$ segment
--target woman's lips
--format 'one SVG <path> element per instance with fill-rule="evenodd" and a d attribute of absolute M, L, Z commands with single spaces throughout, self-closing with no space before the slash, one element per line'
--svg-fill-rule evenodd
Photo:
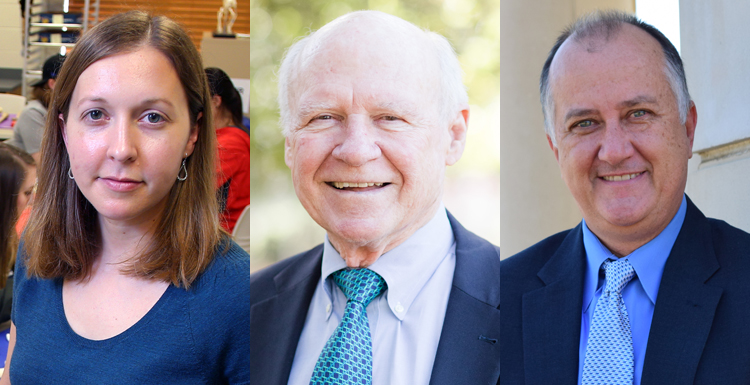
<path fill-rule="evenodd" d="M 121 179 L 115 178 L 109 178 L 105 177 L 100 179 L 109 189 L 118 192 L 126 192 L 131 191 L 139 187 L 142 182 L 126 178 Z"/>

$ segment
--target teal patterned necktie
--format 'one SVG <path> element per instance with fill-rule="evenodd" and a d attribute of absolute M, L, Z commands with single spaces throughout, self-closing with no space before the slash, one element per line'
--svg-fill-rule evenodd
<path fill-rule="evenodd" d="M 320 355 L 313 372 L 310 385 L 344 385 L 353 384 L 370 385 L 372 381 L 372 345 L 369 322 L 366 312 L 366 308 L 370 302 L 384 291 L 387 286 L 383 278 L 371 270 L 364 268 L 359 269 L 342 269 L 332 274 L 334 281 L 347 297 L 347 302 L 341 322 L 327 342 Z"/>
<path fill-rule="evenodd" d="M 629 317 L 622 296 L 622 291 L 627 284 L 635 275 L 634 269 L 628 260 L 619 260 L 615 261 L 607 260 L 603 265 L 605 272 L 605 287 L 596 305 L 586 348 L 582 378 L 582 385 L 632 385 L 634 373 L 634 357 L 632 337 Z"/>

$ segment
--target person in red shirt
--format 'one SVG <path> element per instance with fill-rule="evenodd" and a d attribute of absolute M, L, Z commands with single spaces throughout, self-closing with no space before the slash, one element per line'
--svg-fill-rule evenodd
<path fill-rule="evenodd" d="M 218 68 L 211 67 L 205 69 L 212 98 L 212 110 L 217 137 L 220 166 L 217 172 L 217 193 L 220 204 L 220 217 L 222 227 L 231 233 L 242 211 L 250 202 L 250 141 L 249 130 L 242 125 L 242 106 L 240 96 L 230 79 L 224 71 Z"/>

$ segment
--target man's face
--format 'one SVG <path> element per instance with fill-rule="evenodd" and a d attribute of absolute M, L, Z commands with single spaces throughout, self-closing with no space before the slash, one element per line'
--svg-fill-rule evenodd
<path fill-rule="evenodd" d="M 577 43 L 570 38 L 558 51 L 550 71 L 551 90 L 554 101 L 554 122 L 557 147 L 552 146 L 564 180 L 577 202 L 589 227 L 605 242 L 613 237 L 621 241 L 632 241 L 638 238 L 652 239 L 667 225 L 679 207 L 687 178 L 687 161 L 691 156 L 696 117 L 695 107 L 691 106 L 686 124 L 680 124 L 678 106 L 665 74 L 665 60 L 659 43 L 645 32 L 630 25 L 626 25 L 608 42 L 593 37 Z"/>
<path fill-rule="evenodd" d="M 434 63 L 413 50 L 413 44 L 400 45 L 392 39 L 352 27 L 329 40 L 310 57 L 303 58 L 302 73 L 293 84 L 290 111 L 299 123 L 286 140 L 286 163 L 290 167 L 297 196 L 312 218 L 326 230 L 333 245 L 339 249 L 345 243 L 386 251 L 397 245 L 432 218 L 441 200 L 445 165 L 456 162 L 461 153 L 465 128 L 465 116 L 457 145 L 455 137 L 458 129 L 451 129 L 452 123 L 439 118 L 439 80 Z"/>

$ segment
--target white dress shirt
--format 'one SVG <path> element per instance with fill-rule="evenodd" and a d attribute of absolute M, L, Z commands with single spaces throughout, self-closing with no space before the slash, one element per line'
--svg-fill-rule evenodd
<path fill-rule="evenodd" d="M 370 303 L 366 309 L 370 325 L 373 347 L 373 385 L 428 385 L 441 333 L 455 268 L 455 239 L 443 204 L 432 219 L 403 243 L 379 257 L 369 268 L 382 276 L 388 286 L 386 291 Z M 304 327 L 297 346 L 288 384 L 293 385 L 308 385 L 317 360 L 327 341 L 337 327 L 343 315 L 347 300 L 344 294 L 329 276 L 334 272 L 346 267 L 346 263 L 332 246 L 326 236 L 323 254 L 321 279 L 318 284 L 309 307 Z"/>

